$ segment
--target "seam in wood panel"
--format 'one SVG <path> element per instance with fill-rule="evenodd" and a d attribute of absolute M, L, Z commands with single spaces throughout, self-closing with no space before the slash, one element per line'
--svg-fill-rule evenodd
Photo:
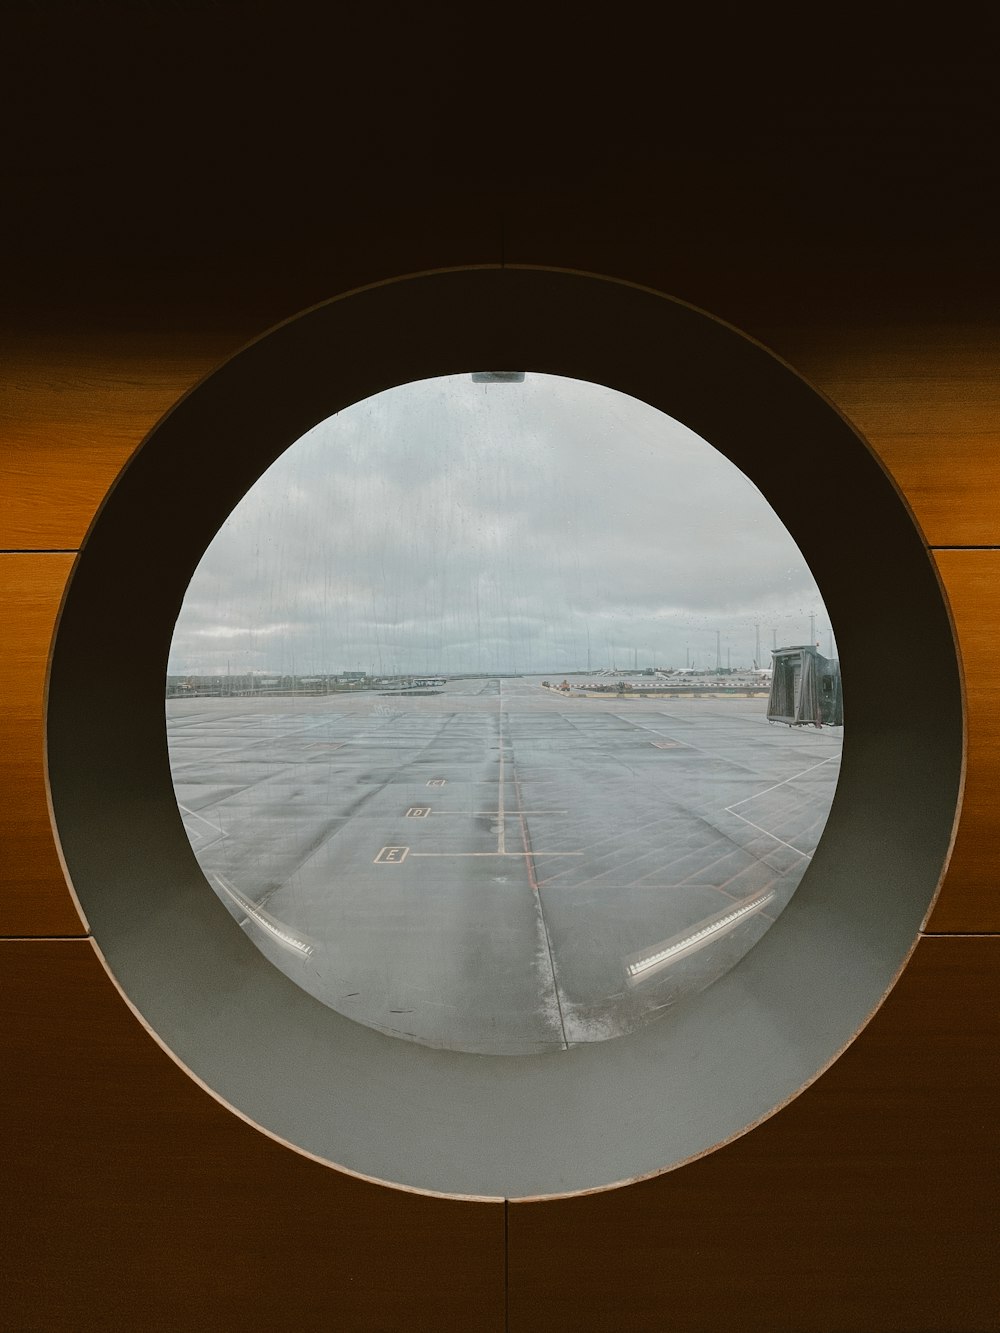
<path fill-rule="evenodd" d="M 77 935 L 10 935 L 0 936 L 0 943 L 33 941 L 46 942 L 77 942 L 92 939 L 90 933 Z"/>
<path fill-rule="evenodd" d="M 503 1216 L 503 1245 L 504 1249 L 503 1278 L 504 1296 L 503 1300 L 504 1314 L 504 1333 L 509 1333 L 510 1326 L 509 1251 L 509 1216 L 510 1200 L 505 1197 Z"/>
<path fill-rule="evenodd" d="M 1000 932 L 988 931 L 979 932 L 973 931 L 921 931 L 919 939 L 945 938 L 1000 939 Z"/>
<path fill-rule="evenodd" d="M 80 548 L 0 548 L 0 555 L 13 554 L 39 555 L 46 554 L 77 554 Z"/>

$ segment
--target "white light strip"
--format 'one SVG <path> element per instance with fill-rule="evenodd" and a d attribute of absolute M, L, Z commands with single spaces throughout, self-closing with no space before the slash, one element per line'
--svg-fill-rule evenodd
<path fill-rule="evenodd" d="M 775 897 L 774 889 L 764 895 L 737 908 L 691 935 L 662 950 L 628 966 L 629 977 L 635 977 L 658 965 L 666 962 L 684 952 L 690 951 L 707 943 L 717 935 L 726 931 L 744 917 L 758 910 Z"/>
<path fill-rule="evenodd" d="M 312 947 L 295 938 L 271 922 L 218 874 L 212 876 L 226 894 L 238 904 L 242 910 L 262 928 L 283 944 L 294 949 L 304 957 L 310 956 L 313 951 Z"/>

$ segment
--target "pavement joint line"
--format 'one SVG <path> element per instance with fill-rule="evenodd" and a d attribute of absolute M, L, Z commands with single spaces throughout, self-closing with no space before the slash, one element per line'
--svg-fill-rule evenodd
<path fill-rule="evenodd" d="M 686 812 L 703 822 L 716 837 L 720 837 L 731 844 L 731 848 L 709 864 L 717 864 L 732 855 L 734 849 L 745 854 L 753 862 L 764 865 L 772 871 L 780 872 L 759 854 L 739 843 L 727 833 L 709 822 L 695 810 L 690 809 Z M 787 846 L 801 856 L 811 860 L 811 855 L 803 852 L 771 833 L 727 808 L 726 813 L 730 813 L 768 837 Z M 619 867 L 631 865 L 649 855 L 656 849 L 647 848 L 636 855 L 618 863 Z M 665 816 L 647 822 L 632 832 L 645 832 L 660 825 L 673 816 Z M 667 864 L 676 865 L 694 854 L 694 850 L 686 850 Z M 583 888 L 601 878 L 601 871 L 589 879 L 574 884 L 573 888 Z M 605 838 L 589 845 L 585 850 L 592 853 L 603 844 L 607 844 L 610 838 Z M 550 876 L 544 883 L 551 884 L 555 877 Z"/>
<path fill-rule="evenodd" d="M 676 812 L 659 815 L 639 825 L 627 830 L 633 839 L 639 834 L 661 826 L 665 823 L 676 819 Z M 610 843 L 613 851 L 616 846 L 621 846 L 621 835 L 618 831 L 610 833 L 588 844 L 586 852 L 596 853 L 597 849 Z M 623 864 L 628 864 L 648 853 L 643 852 Z M 726 837 L 720 830 L 713 830 L 716 834 Z M 695 814 L 695 818 L 700 818 L 695 812 L 690 810 L 686 813 Z M 584 885 L 591 881 L 583 881 Z"/>
<path fill-rule="evenodd" d="M 550 982 L 557 1009 L 563 1049 L 569 1050 L 565 1016 L 554 959 L 554 951 L 536 871 L 536 855 L 532 847 L 519 779 L 517 774 L 516 763 L 512 747 L 511 755 L 513 792 L 516 803 L 520 834 L 526 861 L 526 870 L 539 926 L 548 958 Z M 502 692 L 502 680 L 499 686 Z"/>
<path fill-rule="evenodd" d="M 736 768 L 745 773 L 751 772 L 745 765 L 717 754 L 688 742 L 680 742 L 685 746 L 713 761 L 724 763 Z M 629 725 L 638 730 L 645 730 L 638 727 L 638 724 L 628 719 L 619 719 L 629 722 Z M 618 728 L 605 728 L 617 732 Z M 624 764 L 623 760 L 617 761 Z"/>
<path fill-rule="evenodd" d="M 684 748 L 697 748 L 684 741 L 677 739 L 671 732 L 667 732 L 657 728 L 643 726 L 642 724 L 633 718 L 628 718 L 622 717 L 622 720 L 628 722 L 632 727 L 641 732 L 650 732 L 656 735 L 662 736 L 672 741 L 678 746 Z"/>
<path fill-rule="evenodd" d="M 328 719 L 324 718 L 320 721 L 300 727 L 293 731 L 274 735 L 260 737 L 246 745 L 239 746 L 231 750 L 224 750 L 216 752 L 214 759 L 227 758 L 232 755 L 245 753 L 251 750 L 273 743 L 284 744 L 292 737 L 298 737 L 306 732 L 328 724 Z"/>
<path fill-rule="evenodd" d="M 731 845 L 721 856 L 716 856 L 708 865 L 716 865 L 738 852 L 743 852 L 750 857 L 752 863 L 762 863 L 760 858 L 731 839 L 722 834 Z M 651 855 L 661 856 L 661 849 L 647 846 L 635 855 L 623 861 L 618 859 L 614 868 L 620 871 L 646 859 Z M 671 868 L 689 859 L 700 851 L 705 851 L 704 847 L 686 849 L 664 865 L 661 859 L 656 868 L 660 872 L 667 868 Z M 570 887 L 574 890 L 584 888 L 600 880 L 603 872 L 599 872 L 587 879 L 556 887 Z M 642 878 L 633 881 L 633 887 L 639 887 L 642 883 Z M 699 873 L 706 868 L 703 861 L 699 867 Z M 542 882 L 547 885 L 553 882 L 551 877 Z M 714 844 L 719 839 L 712 839 Z M 768 869 L 775 869 L 768 865 Z"/>

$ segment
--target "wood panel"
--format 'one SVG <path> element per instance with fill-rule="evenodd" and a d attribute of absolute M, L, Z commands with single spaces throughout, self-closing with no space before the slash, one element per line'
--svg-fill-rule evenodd
<path fill-rule="evenodd" d="M 504 248 L 507 262 L 556 265 L 609 274 L 669 293 L 726 320 L 776 352 L 832 400 L 864 434 L 900 485 L 930 545 L 1000 545 L 1000 400 L 1000 328 L 993 294 L 984 288 L 957 300 L 953 274 L 942 292 L 939 279 L 924 271 L 922 285 L 887 273 L 865 274 L 866 254 L 852 256 L 843 242 L 825 247 L 822 255 L 807 250 L 802 232 L 783 234 L 784 218 L 769 217 L 775 198 L 759 198 L 720 245 L 688 209 L 665 215 L 661 184 L 634 180 L 630 206 L 590 194 L 545 194 L 540 188 L 510 196 Z"/>
<path fill-rule="evenodd" d="M 0 637 L 5 673 L 4 703 L 0 723 L 0 875 L 0 935 L 51 935 L 82 934 L 84 929 L 68 891 L 54 846 L 47 805 L 43 766 L 43 692 L 49 644 L 64 585 L 74 557 L 61 554 L 0 554 Z"/>
<path fill-rule="evenodd" d="M 1000 512 L 994 498 L 1000 486 L 1000 382 L 994 370 L 1000 358 L 1000 327 L 982 324 L 870 327 L 862 323 L 817 335 L 815 327 L 770 326 L 744 298 L 737 311 L 745 328 L 785 357 L 842 409 L 874 446 L 902 488 L 931 546 L 1000 545 Z M 127 342 L 99 330 L 75 341 L 59 337 L 24 339 L 6 350 L 7 377 L 0 400 L 5 447 L 0 477 L 1 547 L 5 549 L 75 549 L 117 471 L 159 417 L 204 374 L 261 328 L 221 307 L 215 321 L 231 330 L 197 339 L 190 333 L 132 335 Z"/>
<path fill-rule="evenodd" d="M 43 272 L 48 288 L 40 297 L 36 284 L 10 294 L 8 321 L 0 330 L 0 419 L 3 423 L 3 452 L 0 456 L 0 549 L 65 549 L 78 547 L 101 500 L 123 464 L 163 413 L 205 374 L 271 326 L 312 305 L 360 285 L 426 269 L 499 261 L 501 228 L 497 204 L 474 189 L 441 191 L 434 209 L 424 200 L 369 192 L 338 215 L 334 242 L 305 260 L 294 247 L 270 255 L 263 269 L 253 259 L 253 282 L 247 283 L 247 258 L 204 261 L 128 267 L 115 262 L 56 281 Z"/>
<path fill-rule="evenodd" d="M 802 374 L 828 396 L 870 442 L 897 482 L 931 546 L 1000 545 L 1000 376 L 1000 324 L 984 320 L 978 323 L 940 323 L 926 315 L 912 325 L 848 325 L 837 329 L 833 340 L 830 329 L 772 332 L 764 339 L 787 357 Z"/>
<path fill-rule="evenodd" d="M 932 932 L 1000 931 L 1000 880 L 996 854 L 1000 841 L 1000 803 L 996 797 L 1000 783 L 1000 639 L 1000 550 L 936 551 L 935 558 L 951 603 L 964 669 L 967 717 L 967 769 L 962 811 L 948 874 L 928 927 Z"/>
<path fill-rule="evenodd" d="M 92 330 L 83 336 L 21 337 L 4 347 L 5 373 L 0 408 L 4 426 L 4 445 L 0 477 L 0 549 L 77 549 L 103 497 L 124 463 L 164 411 L 240 342 L 225 336 L 210 342 L 191 334 L 181 337 L 121 336 Z"/>
<path fill-rule="evenodd" d="M 5 981 L 5 1184 L 11 1209 L 5 1242 L 5 1327 L 18 1330 L 141 1329 L 250 1329 L 464 1330 L 497 1333 L 503 1328 L 503 1205 L 442 1200 L 367 1183 L 311 1161 L 254 1130 L 197 1086 L 147 1035 L 121 1001 L 87 941 L 23 941 L 0 944 Z"/>
<path fill-rule="evenodd" d="M 1000 977 L 1000 939 L 924 939 L 891 997 L 859 1039 L 819 1081 L 772 1119 L 729 1146 L 665 1176 L 613 1191 L 567 1200 L 509 1205 L 509 1333 L 605 1333 L 676 1330 L 713 1332 L 729 1328 L 766 1333 L 887 1333 L 891 1330 L 982 1330 L 998 1328 L 995 1244 L 996 1117 L 1000 1110 L 995 1068 L 988 1054 L 1000 1037 L 996 992 Z"/>

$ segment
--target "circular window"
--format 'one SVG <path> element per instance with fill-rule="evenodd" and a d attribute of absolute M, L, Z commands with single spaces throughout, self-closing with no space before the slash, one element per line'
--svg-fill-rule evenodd
<path fill-rule="evenodd" d="M 49 674 L 48 758 L 54 816 L 67 868 L 110 974 L 168 1051 L 224 1102 L 271 1134 L 329 1163 L 394 1184 L 453 1195 L 545 1196 L 606 1186 L 671 1168 L 745 1131 L 809 1084 L 856 1034 L 899 974 L 933 899 L 946 858 L 961 776 L 961 689 L 948 616 L 929 556 L 900 496 L 863 442 L 828 403 L 771 354 L 710 317 L 669 299 L 616 282 L 537 269 L 455 270 L 354 292 L 281 326 L 229 361 L 180 402 L 137 452 L 93 524 L 66 593 Z M 172 698 L 170 748 L 163 706 L 164 678 L 171 686 L 222 675 L 218 656 L 171 671 L 171 640 L 195 570 L 235 506 L 282 452 L 338 414 L 478 367 L 528 367 L 522 384 L 487 381 L 475 388 L 492 404 L 553 378 L 611 391 L 709 442 L 766 495 L 793 537 L 825 600 L 802 594 L 793 635 L 768 642 L 767 608 L 741 603 L 742 639 L 705 604 L 690 609 L 701 638 L 685 645 L 720 693 L 726 668 L 760 670 L 758 623 L 767 649 L 814 650 L 832 622 L 851 714 L 840 777 L 821 841 L 786 908 L 759 941 L 705 988 L 668 998 L 660 1021 L 624 1022 L 614 1035 L 584 1006 L 578 1014 L 580 1035 L 531 1057 L 415 1028 L 400 1042 L 378 1018 L 406 997 L 356 1020 L 270 963 L 291 941 L 315 952 L 301 924 L 270 912 L 234 864 L 220 874 L 233 894 L 207 890 L 185 785 L 209 787 L 226 738 L 215 731 L 198 756 L 195 733 L 176 727 L 200 700 Z M 664 783 L 686 760 L 681 724 L 664 727 L 662 748 L 638 731 L 665 704 L 643 696 L 638 668 L 663 672 L 655 682 L 675 681 L 676 712 L 706 728 L 710 712 L 751 709 L 760 735 L 834 740 L 828 729 L 767 727 L 766 699 L 680 698 L 676 678 L 690 669 L 671 638 L 649 643 L 651 627 L 638 623 L 645 573 L 628 573 L 626 556 L 655 530 L 645 517 L 669 491 L 652 473 L 632 515 L 588 513 L 614 563 L 611 589 L 628 582 L 632 632 L 596 636 L 595 606 L 570 630 L 573 604 L 561 602 L 532 638 L 527 626 L 511 627 L 504 647 L 442 635 L 443 594 L 419 608 L 426 653 L 395 661 L 389 648 L 389 616 L 361 599 L 354 659 L 333 662 L 324 654 L 232 665 L 224 678 L 251 677 L 255 719 L 283 718 L 266 738 L 267 762 L 330 776 L 329 798 L 345 799 L 345 776 L 389 779 L 354 785 L 384 792 L 408 769 L 396 803 L 369 830 L 380 838 L 387 814 L 407 837 L 365 849 L 368 890 L 407 920 L 431 921 L 402 878 L 436 829 L 455 818 L 459 853 L 477 850 L 476 837 L 522 861 L 519 882 L 547 851 L 568 852 L 569 822 L 544 831 L 564 842 L 543 849 L 526 826 L 543 796 L 538 742 L 558 739 L 544 730 L 584 718 L 584 728 L 611 716 L 626 735 L 600 735 L 587 771 L 579 740 L 556 806 L 572 811 L 572 786 L 586 792 L 575 830 L 598 821 L 592 790 L 612 770 L 631 794 L 614 815 L 617 873 L 629 824 L 668 808 L 667 788 L 647 785 L 647 773 Z M 634 998 L 683 975 L 669 953 L 728 913 L 700 910 L 646 933 L 608 900 L 622 1011 L 645 1019 L 656 1010 Z M 449 773 L 376 752 L 418 743 L 469 679 L 496 691 L 481 714 L 476 693 L 448 751 L 465 790 L 449 791 Z M 537 489 L 558 515 L 576 500 L 575 460 Z M 435 541 L 455 540 L 465 518 L 458 493 L 434 512 Z M 353 475 L 368 533 L 377 510 L 378 474 L 359 465 Z M 537 576 L 530 585 L 546 588 L 557 547 L 508 545 L 511 561 L 534 551 Z M 722 810 L 781 837 L 770 811 L 757 821 L 729 788 Z M 417 567 L 404 567 L 405 520 L 394 525 L 401 588 L 416 588 Z M 288 718 L 317 712 L 314 741 L 289 735 Z M 478 767 L 493 802 L 477 814 L 469 775 Z M 261 696 L 265 678 L 285 681 L 293 708 Z M 566 549 L 567 568 L 589 558 L 579 527 Z M 365 539 L 341 513 L 342 553 Z M 654 566 L 671 547 L 668 533 L 642 551 Z M 522 690 L 532 721 L 522 736 L 514 705 Z M 510 516 L 514 471 L 492 517 Z M 296 803 L 290 782 L 274 805 L 279 819 Z M 759 765 L 745 775 L 747 796 L 762 796 Z M 778 717 L 796 706 L 777 697 L 777 672 L 769 710 Z M 342 728 L 330 725 L 338 691 L 344 700 Z M 345 755 L 367 719 L 368 745 Z M 245 719 L 230 737 L 236 750 L 248 741 Z M 459 815 L 433 815 L 457 794 Z M 658 842 L 651 853 L 654 870 L 670 854 Z M 447 879 L 421 871 L 423 892 Z M 734 589 L 743 577 L 738 556 L 729 566 Z M 488 870 L 499 903 L 509 888 Z M 707 959 L 715 948 L 691 947 L 687 957 Z M 294 697 L 305 683 L 325 695 Z M 442 903 L 441 921 L 452 921 L 454 904 Z M 410 696 L 403 707 L 400 690 L 442 691 Z M 368 577 L 358 564 L 354 596 Z"/>
<path fill-rule="evenodd" d="M 167 730 L 175 792 L 193 852 L 219 898 L 265 956 L 323 1004 L 386 1033 L 444 1048 L 488 1054 L 538 1054 L 622 1036 L 665 1014 L 732 968 L 787 905 L 814 853 L 833 799 L 842 747 L 839 677 L 828 616 L 802 554 L 760 492 L 721 454 L 663 412 L 603 386 L 549 375 L 477 373 L 406 383 L 320 422 L 270 467 L 228 518 L 194 573 L 173 635 L 167 684 Z"/>

